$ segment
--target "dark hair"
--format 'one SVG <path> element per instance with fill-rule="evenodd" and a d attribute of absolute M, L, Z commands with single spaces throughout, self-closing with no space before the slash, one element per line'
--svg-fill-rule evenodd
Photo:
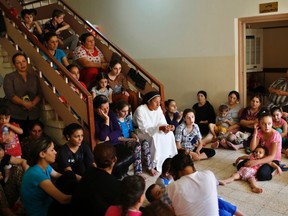
<path fill-rule="evenodd" d="M 184 110 L 183 113 L 183 120 L 185 118 L 187 114 L 191 112 L 195 114 L 193 110 L 189 108 L 188 108 Z"/>
<path fill-rule="evenodd" d="M 42 137 L 36 140 L 33 140 L 30 145 L 31 149 L 29 157 L 27 159 L 29 160 L 27 161 L 30 166 L 36 165 L 40 157 L 39 154 L 42 152 L 46 152 L 47 150 L 52 144 L 53 143 L 51 139 L 50 138 L 45 136 L 46 137 Z"/>
<path fill-rule="evenodd" d="M 48 43 L 51 38 L 55 36 L 58 38 L 57 34 L 54 32 L 50 31 L 50 32 L 45 33 L 43 37 L 43 41 L 44 43 Z"/>
<path fill-rule="evenodd" d="M 201 90 L 197 92 L 197 97 L 199 94 L 203 94 L 206 99 L 207 97 L 207 92 L 203 90 Z"/>
<path fill-rule="evenodd" d="M 24 20 L 24 17 L 26 14 L 36 16 L 37 14 L 37 10 L 35 9 L 23 9 L 21 12 L 21 16 Z"/>
<path fill-rule="evenodd" d="M 173 99 L 169 99 L 165 101 L 165 108 L 169 108 L 167 107 L 169 106 L 171 102 L 176 101 Z"/>
<path fill-rule="evenodd" d="M 186 154 L 185 151 L 186 150 L 178 150 L 178 154 L 176 155 L 172 158 L 170 172 L 171 174 L 174 178 L 176 180 L 179 178 L 178 173 L 179 171 L 183 171 L 187 166 L 191 166 L 194 170 L 195 169 L 194 164 L 190 156 L 191 155 Z"/>
<path fill-rule="evenodd" d="M 74 67 L 78 68 L 78 71 L 80 69 L 78 65 L 74 63 L 69 64 L 67 67 L 66 65 L 66 69 L 70 72 L 70 70 Z"/>
<path fill-rule="evenodd" d="M 169 174 L 171 165 L 172 158 L 166 158 L 163 163 L 162 166 L 162 173 L 167 173 L 168 172 Z"/>
<path fill-rule="evenodd" d="M 156 187 L 157 184 L 151 184 L 147 189 L 145 193 L 146 198 L 150 203 L 154 201 L 155 201 L 155 199 L 152 194 L 152 190 Z"/>
<path fill-rule="evenodd" d="M 109 99 L 104 95 L 97 95 L 93 100 L 93 105 L 94 109 L 95 109 L 99 108 L 102 104 L 109 103 Z"/>
<path fill-rule="evenodd" d="M 250 97 L 250 102 L 254 97 L 259 99 L 259 100 L 262 105 L 262 95 L 258 94 L 255 94 Z"/>
<path fill-rule="evenodd" d="M 5 143 L 0 142 L 0 150 L 4 150 L 5 152 Z"/>
<path fill-rule="evenodd" d="M 270 111 L 270 112 L 272 116 L 274 112 L 277 111 L 281 112 L 282 114 L 283 111 L 281 107 L 279 106 L 273 106 Z"/>
<path fill-rule="evenodd" d="M 261 144 L 259 145 L 254 149 L 253 153 L 255 153 L 255 150 L 258 148 L 260 148 L 264 150 L 264 155 L 267 156 L 269 155 L 269 153 L 268 149 L 264 146 L 262 146 Z"/>
<path fill-rule="evenodd" d="M 149 205 L 147 207 L 143 208 L 142 212 L 142 216 L 173 216 L 175 215 L 172 209 L 166 204 L 160 200 L 155 200 L 157 201 L 154 201 Z"/>
<path fill-rule="evenodd" d="M 87 33 L 83 33 L 79 38 L 79 39 L 83 45 L 85 43 L 87 38 L 91 36 L 94 38 L 93 34 L 92 34 L 88 32 Z"/>
<path fill-rule="evenodd" d="M 123 109 L 124 107 L 128 106 L 129 108 L 130 104 L 124 100 L 120 100 L 116 102 L 115 107 L 115 111 L 119 111 Z"/>
<path fill-rule="evenodd" d="M 15 54 L 12 56 L 12 61 L 15 66 L 16 57 L 17 58 L 19 56 L 23 56 L 26 60 L 27 62 L 27 58 L 26 54 L 19 52 Z"/>
<path fill-rule="evenodd" d="M 31 131 L 32 131 L 35 126 L 37 125 L 43 130 L 44 129 L 44 125 L 41 121 L 37 120 L 33 121 L 28 125 L 28 130 Z"/>
<path fill-rule="evenodd" d="M 218 109 L 220 113 L 221 112 L 224 112 L 229 110 L 229 109 L 228 105 L 224 104 L 220 105 Z"/>
<path fill-rule="evenodd" d="M 107 73 L 103 72 L 101 72 L 97 74 L 95 78 L 97 90 L 99 90 L 99 84 L 98 84 L 100 80 L 105 79 L 107 80 L 107 89 L 109 89 L 110 88 L 108 82 L 108 78 L 109 80 Z"/>
<path fill-rule="evenodd" d="M 116 64 L 118 64 L 122 65 L 122 62 L 121 61 L 117 59 L 114 59 L 110 61 L 109 66 L 111 70 Z"/>
<path fill-rule="evenodd" d="M 258 120 L 259 122 L 265 117 L 271 117 L 272 119 L 272 116 L 268 110 L 262 110 L 262 111 L 258 113 L 257 118 L 258 116 Z"/>
<path fill-rule="evenodd" d="M 238 92 L 234 90 L 233 90 L 229 92 L 228 96 L 232 96 L 230 95 L 234 94 L 239 102 L 240 99 L 240 95 L 239 92 Z"/>
<path fill-rule="evenodd" d="M 11 112 L 8 106 L 4 105 L 0 106 L 0 115 L 9 116 L 11 115 Z"/>
<path fill-rule="evenodd" d="M 56 9 L 54 10 L 53 10 L 52 14 L 52 18 L 57 17 L 57 18 L 64 14 L 65 16 L 65 14 L 62 10 Z"/>
<path fill-rule="evenodd" d="M 105 142 L 96 145 L 93 152 L 94 156 L 95 162 L 98 168 L 107 168 L 112 166 L 113 162 L 114 159 L 115 161 L 116 156 L 116 152 L 114 147 L 111 143 Z"/>
<path fill-rule="evenodd" d="M 121 185 L 121 195 L 122 215 L 125 216 L 126 216 L 129 208 L 133 206 L 138 202 L 140 198 L 143 194 L 145 190 L 145 182 L 144 178 L 140 176 L 135 175 L 133 176 L 128 176 L 123 179 Z"/>
<path fill-rule="evenodd" d="M 76 123 L 72 123 L 68 125 L 64 128 L 63 133 L 63 135 L 66 139 L 67 141 L 68 139 L 74 132 L 78 130 L 82 130 L 83 132 L 83 127 L 80 125 Z"/>

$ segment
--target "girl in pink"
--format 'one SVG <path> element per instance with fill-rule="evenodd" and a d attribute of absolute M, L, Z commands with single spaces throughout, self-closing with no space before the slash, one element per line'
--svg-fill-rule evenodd
<path fill-rule="evenodd" d="M 281 135 L 282 139 L 282 147 L 285 151 L 285 154 L 287 158 L 288 156 L 288 148 L 287 131 L 288 125 L 286 121 L 282 118 L 283 114 L 282 108 L 280 107 L 273 107 L 272 109 L 271 107 L 271 112 L 273 120 L 273 128 L 278 131 Z"/>
<path fill-rule="evenodd" d="M 123 179 L 121 183 L 121 193 L 120 200 L 121 206 L 110 206 L 107 210 L 105 216 L 120 216 L 124 215 L 131 216 L 141 216 L 142 214 L 140 210 L 139 210 L 145 198 L 144 192 L 145 190 L 145 182 L 144 178 L 140 176 L 135 175 L 133 176 L 128 176 Z"/>
<path fill-rule="evenodd" d="M 241 167 L 239 171 L 235 173 L 230 177 L 226 179 L 218 181 L 220 185 L 225 185 L 234 181 L 235 180 L 239 180 L 241 179 L 249 182 L 251 189 L 254 193 L 262 193 L 263 190 L 256 185 L 256 180 L 255 176 L 258 170 L 261 166 L 263 164 L 257 164 L 254 166 L 247 167 L 245 166 Z M 254 151 L 254 152 L 249 155 L 245 155 L 237 158 L 236 163 L 235 161 L 236 166 L 238 164 L 240 160 L 246 160 L 250 161 L 259 160 L 264 158 L 268 155 L 268 151 L 265 147 L 261 146 L 258 146 Z M 268 164 L 272 167 L 277 170 L 279 174 L 283 174 L 281 169 L 277 164 L 273 162 L 269 162 Z"/>

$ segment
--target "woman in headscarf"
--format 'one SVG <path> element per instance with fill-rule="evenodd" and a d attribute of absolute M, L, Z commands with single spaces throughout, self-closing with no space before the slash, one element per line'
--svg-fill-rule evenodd
<path fill-rule="evenodd" d="M 160 173 L 162 168 L 162 164 L 167 157 L 172 157 L 177 154 L 177 150 L 176 146 L 175 139 L 173 132 L 175 129 L 174 125 L 168 125 L 162 110 L 160 106 L 161 102 L 161 98 L 159 92 L 151 91 L 146 94 L 143 98 L 142 104 L 136 110 L 133 116 L 133 123 L 139 128 L 136 130 L 139 138 L 143 146 L 143 142 L 147 142 L 150 144 L 151 156 L 151 160 L 153 163 L 153 169 L 156 168 Z"/>

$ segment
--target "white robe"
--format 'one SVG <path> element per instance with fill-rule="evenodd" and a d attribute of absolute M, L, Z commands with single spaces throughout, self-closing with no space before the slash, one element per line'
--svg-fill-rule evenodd
<path fill-rule="evenodd" d="M 136 131 L 140 141 L 146 140 L 150 143 L 151 159 L 153 163 L 153 167 L 156 167 L 157 171 L 162 172 L 162 164 L 166 158 L 171 157 L 177 154 L 177 151 L 174 134 L 170 130 L 170 132 L 166 134 L 162 131 L 159 130 L 159 127 L 167 124 L 165 117 L 162 111 L 161 107 L 154 111 L 149 110 L 148 105 L 140 105 L 136 110 L 133 116 L 133 124 L 137 127 Z"/>

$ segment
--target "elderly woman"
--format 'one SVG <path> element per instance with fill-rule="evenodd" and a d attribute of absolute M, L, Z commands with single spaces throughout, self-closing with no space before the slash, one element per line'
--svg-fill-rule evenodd
<path fill-rule="evenodd" d="M 63 129 L 63 134 L 67 141 L 67 143 L 61 147 L 58 151 L 57 161 L 60 169 L 61 173 L 68 170 L 73 171 L 76 175 L 77 180 L 80 180 L 83 175 L 88 168 L 95 165 L 93 155 L 91 150 L 87 143 L 83 142 L 84 135 L 83 128 L 80 124 L 72 123 L 67 126 Z"/>
<path fill-rule="evenodd" d="M 197 93 L 197 97 L 198 103 L 194 104 L 192 108 L 195 112 L 195 123 L 199 126 L 201 134 L 204 135 L 204 134 L 208 134 L 209 130 L 209 123 L 215 123 L 216 116 L 215 113 L 213 106 L 207 100 L 207 93 L 204 91 L 202 90 Z"/>
<path fill-rule="evenodd" d="M 132 111 L 133 112 L 135 111 L 138 105 L 138 100 L 136 92 L 133 91 L 129 89 L 127 78 L 121 73 L 122 65 L 121 67 L 121 62 L 117 60 L 112 60 L 110 63 L 110 68 L 109 66 L 110 71 L 108 73 L 108 82 L 109 86 L 113 89 L 112 96 L 112 101 L 115 102 L 122 100 L 126 101 L 127 102 L 131 105 Z"/>
<path fill-rule="evenodd" d="M 94 81 L 100 69 L 104 69 L 103 70 L 107 69 L 108 64 L 107 63 L 102 53 L 95 45 L 95 40 L 94 36 L 90 33 L 84 33 L 79 38 L 82 44 L 75 49 L 73 53 L 74 60 L 82 67 L 80 71 L 80 80 L 84 82 L 88 87 L 89 88 L 91 83 Z"/>
<path fill-rule="evenodd" d="M 19 124 L 23 130 L 23 134 L 19 137 L 21 139 L 29 134 L 28 131 L 28 126 L 32 120 L 36 120 L 40 118 L 40 114 L 41 108 L 40 109 L 41 90 L 39 82 L 37 78 L 34 74 L 28 72 L 28 67 L 27 56 L 22 53 L 17 53 L 12 57 L 12 61 L 16 69 L 16 71 L 10 73 L 5 76 L 3 85 L 5 96 L 8 100 L 8 106 L 11 112 L 12 117 L 10 121 Z"/>
<path fill-rule="evenodd" d="M 138 128 L 136 132 L 141 142 L 145 141 L 150 144 L 151 155 L 151 159 L 155 168 L 160 172 L 162 168 L 162 164 L 167 157 L 172 157 L 177 154 L 177 150 L 174 136 L 173 132 L 175 129 L 174 125 L 168 125 L 162 110 L 160 106 L 161 102 L 161 98 L 158 92 L 151 91 L 146 94 L 143 98 L 143 104 L 138 107 L 135 112 L 133 118 L 133 122 Z"/>

